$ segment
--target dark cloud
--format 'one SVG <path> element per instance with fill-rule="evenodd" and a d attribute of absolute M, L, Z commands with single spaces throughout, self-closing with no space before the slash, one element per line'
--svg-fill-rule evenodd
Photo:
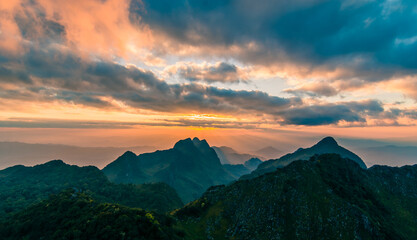
<path fill-rule="evenodd" d="M 50 119 L 25 119 L 13 118 L 15 119 L 4 120 L 0 120 L 0 127 L 5 127 L 28 128 L 67 128 L 88 129 L 92 128 L 105 129 L 107 128 L 112 129 L 121 129 L 130 128 L 135 125 L 139 125 L 140 124 L 129 122 L 125 123 L 121 122 L 101 121 L 78 121 Z"/>
<path fill-rule="evenodd" d="M 382 103 L 374 100 L 328 104 L 324 103 L 317 105 L 305 105 L 300 97 L 284 98 L 270 95 L 265 92 L 227 89 L 193 83 L 183 84 L 170 84 L 160 79 L 152 72 L 133 67 L 126 67 L 113 62 L 105 61 L 88 61 L 70 54 L 50 49 L 32 50 L 19 59 L 9 59 L 9 64 L 5 65 L 0 75 L 0 83 L 13 83 L 8 80 L 23 75 L 35 81 L 16 82 L 16 89 L 2 89 L 0 84 L 0 98 L 47 102 L 58 101 L 100 108 L 121 108 L 107 99 L 116 100 L 134 109 L 147 109 L 160 112 L 185 113 L 218 113 L 236 115 L 248 115 L 261 116 L 267 120 L 277 119 L 279 124 L 309 125 L 319 125 L 336 124 L 342 121 L 350 123 L 366 123 L 366 118 L 377 119 L 386 118 L 395 119 L 401 116 L 415 117 L 415 113 L 409 112 L 384 111 Z M 22 126 L 40 127 L 49 125 L 53 127 L 77 126 L 82 127 L 104 127 L 112 125 L 119 127 L 128 127 L 134 125 L 145 125 L 150 123 L 132 123 L 119 126 L 112 123 L 56 122 L 16 121 L 2 121 L 2 126 Z M 159 121 L 150 125 L 173 126 L 229 127 L 256 128 L 259 124 L 245 122 L 239 123 L 224 122 L 179 120 L 175 122 Z M 13 68 L 17 66 L 19 71 Z"/>
<path fill-rule="evenodd" d="M 325 83 L 320 82 L 322 83 L 315 83 L 297 88 L 293 89 L 287 89 L 283 92 L 286 92 L 300 97 L 306 95 L 312 97 L 320 97 L 324 96 L 328 97 L 338 95 L 339 91 L 333 87 Z"/>
<path fill-rule="evenodd" d="M 245 82 L 246 80 L 244 75 L 240 72 L 238 67 L 233 64 L 228 63 L 224 62 L 219 63 L 214 65 L 207 66 L 203 66 L 191 64 L 185 65 L 180 66 L 175 69 L 176 73 L 180 78 L 185 79 L 192 82 L 205 82 L 210 83 L 214 82 L 233 83 L 237 83 L 242 81 Z"/>
<path fill-rule="evenodd" d="M 133 0 L 131 6 L 131 15 L 140 15 L 143 22 L 150 25 L 152 29 L 165 33 L 180 42 L 196 46 L 224 46 L 237 45 L 242 46 L 244 52 L 238 56 L 239 60 L 255 63 L 278 64 L 285 61 L 306 64 L 312 67 L 325 66 L 330 70 L 340 66 L 353 70 L 344 74 L 343 78 L 360 78 L 372 81 L 377 81 L 401 74 L 415 73 L 417 69 L 417 25 L 416 2 L 412 0 L 363 1 L 345 0 L 326 1 L 322 0 L 278 1 L 265 0 L 257 1 L 218 0 L 210 1 L 194 1 L 184 0 L 174 1 L 164 0 L 160 1 L 144 0 L 140 7 Z M 256 43 L 256 50 L 244 48 L 248 43 Z"/>
<path fill-rule="evenodd" d="M 289 109 L 279 114 L 283 119 L 282 121 L 284 124 L 303 125 L 311 126 L 320 125 L 337 124 L 341 121 L 352 123 L 359 122 L 366 123 L 366 117 L 370 116 L 375 117 L 384 112 L 381 102 L 371 100 L 373 101 L 349 102 L 334 104 L 325 104 L 321 105 L 305 106 L 297 108 Z"/>
<path fill-rule="evenodd" d="M 133 128 L 137 126 L 158 126 L 181 127 L 224 128 L 231 128 L 250 129 L 259 128 L 260 124 L 267 123 L 262 121 L 250 122 L 252 121 L 236 121 L 204 120 L 182 119 L 171 120 L 165 119 L 155 119 L 151 122 L 131 122 L 109 121 L 85 121 L 73 120 L 51 119 L 41 119 L 19 118 L 12 118 L 5 120 L 0 120 L 0 127 L 36 128 L 66 128 L 89 129 L 124 129 Z"/>
<path fill-rule="evenodd" d="M 134 108 L 147 109 L 163 112 L 197 112 L 202 111 L 215 113 L 220 112 L 224 113 L 259 114 L 269 114 L 301 103 L 300 98 L 284 98 L 273 96 L 263 92 L 255 91 L 237 91 L 201 85 L 193 83 L 189 84 L 169 84 L 157 77 L 152 72 L 133 67 L 126 67 L 113 62 L 105 61 L 92 61 L 83 59 L 71 53 L 63 52 L 53 48 L 32 49 L 23 56 L 9 59 L 9 64 L 1 68 L 0 83 L 11 82 L 10 79 L 26 76 L 27 79 L 36 79 L 36 81 L 26 81 L 25 84 L 18 83 L 19 89 L 4 89 L 0 92 L 0 96 L 9 99 L 35 99 L 41 101 L 51 101 L 56 100 L 96 107 L 111 107 L 110 103 L 101 97 L 109 97 L 121 101 Z"/>
<path fill-rule="evenodd" d="M 381 102 L 368 101 L 306 105 L 300 97 L 306 94 L 312 96 L 334 96 L 340 91 L 331 85 L 319 84 L 287 90 L 297 96 L 289 98 L 272 96 L 265 92 L 227 89 L 204 85 L 199 82 L 237 82 L 246 80 L 237 66 L 226 62 L 201 67 L 196 65 L 177 69 L 175 73 L 192 82 L 183 84 L 169 84 L 152 72 L 134 67 L 130 67 L 95 56 L 80 56 L 66 41 L 66 28 L 53 19 L 46 19 L 43 10 L 36 5 L 36 1 L 30 1 L 31 7 L 17 15 L 15 19 L 24 40 L 24 51 L 16 55 L 0 55 L 0 99 L 48 102 L 58 101 L 100 108 L 123 108 L 111 100 L 115 100 L 135 109 L 145 109 L 166 113 L 219 113 L 233 115 L 254 115 L 276 120 L 281 124 L 312 125 L 336 124 L 341 122 L 356 123 L 365 123 L 367 118 L 379 119 L 383 117 L 394 119 L 401 117 L 416 118 L 413 111 L 385 111 Z M 236 56 L 243 62 L 279 64 L 281 60 L 333 68 L 344 66 L 354 69 L 347 76 L 354 79 L 377 80 L 397 74 L 413 72 L 417 69 L 416 61 L 417 29 L 415 22 L 416 14 L 412 13 L 415 3 L 403 0 L 402 5 L 388 7 L 383 3 L 375 1 L 317 1 L 312 0 L 278 1 L 266 0 L 255 3 L 248 0 L 237 1 L 233 0 L 195 1 L 184 0 L 174 1 L 144 1 L 143 5 L 132 0 L 131 11 L 131 21 L 139 19 L 150 26 L 152 30 L 163 32 L 182 43 L 199 47 L 210 47 L 238 45 L 244 50 Z M 0 126 L 52 126 L 107 127 L 115 123 L 70 122 L 32 121 L 11 120 L 2 122 Z M 258 127 L 255 123 L 233 123 L 227 122 L 179 120 L 175 122 L 162 121 L 155 123 L 160 125 L 233 127 L 232 125 L 244 128 Z M 118 127 L 129 127 L 135 124 L 150 124 L 146 123 L 126 123 Z M 358 81 L 346 81 L 345 87 L 353 86 Z M 254 42 L 254 48 L 244 48 Z"/>

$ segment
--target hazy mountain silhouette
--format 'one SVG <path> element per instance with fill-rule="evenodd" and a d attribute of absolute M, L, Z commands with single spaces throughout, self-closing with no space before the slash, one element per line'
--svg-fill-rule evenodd
<path fill-rule="evenodd" d="M 232 164 L 234 165 L 239 164 L 243 164 L 249 159 L 257 157 L 257 156 L 249 154 L 241 153 L 238 152 L 232 148 L 224 146 L 219 147 L 213 146 L 212 148 L 215 150 L 222 164 Z"/>
<path fill-rule="evenodd" d="M 204 140 L 200 140 L 197 138 L 191 139 L 187 139 L 178 141 L 172 149 L 142 154 L 137 156 L 131 152 L 127 152 L 105 167 L 103 171 L 111 181 L 119 183 L 136 183 L 159 182 L 164 182 L 175 188 L 182 199 L 186 202 L 198 198 L 209 186 L 228 183 L 236 178 L 224 169 L 214 149 Z"/>
<path fill-rule="evenodd" d="M 260 156 L 266 159 L 272 159 L 277 157 L 281 155 L 282 153 L 282 151 L 278 149 L 271 146 L 267 146 L 267 147 L 262 148 L 254 152 L 255 155 Z"/>
<path fill-rule="evenodd" d="M 387 145 L 382 146 L 364 148 L 360 148 L 356 150 L 359 153 L 366 159 L 367 163 L 384 165 L 397 166 L 410 165 L 417 164 L 417 146 L 405 146 Z"/>
<path fill-rule="evenodd" d="M 93 165 L 101 168 L 105 166 L 117 157 L 123 152 L 130 150 L 140 153 L 154 151 L 156 147 L 148 146 L 120 147 L 82 147 L 66 145 L 50 144 L 34 144 L 15 142 L 0 142 L 0 169 L 16 165 L 27 165 L 31 166 L 45 162 L 45 160 L 59 159 L 63 159 L 66 163 L 73 164 L 80 166 L 84 166 Z"/>
<path fill-rule="evenodd" d="M 252 158 L 250 159 L 244 163 L 244 166 L 251 171 L 255 170 L 262 162 L 263 161 L 258 158 Z"/>
<path fill-rule="evenodd" d="M 311 157 L 318 154 L 333 153 L 338 154 L 345 158 L 349 158 L 358 164 L 361 168 L 366 168 L 365 164 L 359 156 L 348 150 L 338 145 L 334 138 L 330 137 L 326 137 L 313 146 L 309 148 L 300 148 L 296 151 L 292 153 L 287 154 L 278 159 L 266 161 L 260 164 L 256 170 L 252 172 L 249 176 L 244 176 L 244 178 L 258 176 L 263 174 L 269 172 L 275 171 L 275 169 L 280 168 L 286 166 L 292 162 L 298 160 L 307 160 Z"/>

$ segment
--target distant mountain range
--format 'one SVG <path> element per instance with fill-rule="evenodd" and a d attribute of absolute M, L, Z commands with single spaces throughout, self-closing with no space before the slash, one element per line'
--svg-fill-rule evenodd
<path fill-rule="evenodd" d="M 252 158 L 248 160 L 243 164 L 223 164 L 224 169 L 237 179 L 242 176 L 250 173 L 258 167 L 258 165 L 262 163 L 262 161 L 258 158 Z"/>
<path fill-rule="evenodd" d="M 219 158 L 221 163 L 224 164 L 230 164 L 234 165 L 239 164 L 243 164 L 248 160 L 252 158 L 259 158 L 258 156 L 249 154 L 241 153 L 238 152 L 232 148 L 224 146 L 218 147 L 214 146 L 212 147 L 216 152 L 216 153 Z"/>
<path fill-rule="evenodd" d="M 174 215 L 179 219 L 179 225 L 185 232 L 186 239 L 321 239 L 417 239 L 416 221 L 417 217 L 417 165 L 398 168 L 375 166 L 369 169 L 363 168 L 356 162 L 336 154 L 324 154 L 313 157 L 307 161 L 293 161 L 287 166 L 249 180 L 239 180 L 227 186 L 216 186 L 208 189 L 201 198 L 176 211 Z"/>
<path fill-rule="evenodd" d="M 123 152 L 129 150 L 141 153 L 156 150 L 155 147 L 149 146 L 123 147 L 82 147 L 65 145 L 51 144 L 34 144 L 15 142 L 0 142 L 0 169 L 20 164 L 21 165 L 35 165 L 41 163 L 43 163 L 48 160 L 61 159 L 70 164 L 75 164 L 81 166 L 93 165 L 101 168 L 105 166 L 120 155 Z"/>
<path fill-rule="evenodd" d="M 176 189 L 181 198 L 186 202 L 196 199 L 209 187 L 215 185 L 228 183 L 236 179 L 234 176 L 224 169 L 214 149 L 204 140 L 200 140 L 197 138 L 192 139 L 188 138 L 177 142 L 172 149 L 142 154 L 138 156 L 131 152 L 127 152 L 108 165 L 102 170 L 111 181 L 118 183 L 135 183 L 162 182 L 166 183 Z"/>
<path fill-rule="evenodd" d="M 0 171 L 0 236 L 5 239 L 180 239 L 190 240 L 217 239 L 372 239 L 417 239 L 417 165 L 400 167 L 374 166 L 368 169 L 362 160 L 357 155 L 342 147 L 332 137 L 326 137 L 311 147 L 266 162 L 253 158 L 241 164 L 222 164 L 214 149 L 204 140 L 188 138 L 177 142 L 172 149 L 137 155 L 129 150 L 101 171 L 95 167 L 80 167 L 66 164 L 58 159 L 33 167 L 15 166 Z M 180 197 L 188 204 L 184 207 Z M 148 183 L 139 185 L 126 183 Z"/>
<path fill-rule="evenodd" d="M 278 149 L 271 146 L 267 146 L 267 147 L 262 148 L 254 152 L 255 155 L 260 156 L 266 159 L 271 159 L 276 158 L 282 154 L 282 151 Z"/>
<path fill-rule="evenodd" d="M 281 168 L 286 166 L 292 162 L 298 160 L 307 160 L 311 157 L 315 155 L 323 154 L 328 153 L 333 153 L 338 154 L 344 158 L 348 158 L 352 160 L 358 164 L 362 168 L 366 168 L 365 164 L 361 158 L 352 152 L 338 145 L 334 138 L 330 137 L 326 137 L 313 146 L 309 148 L 300 148 L 296 151 L 292 153 L 287 154 L 278 159 L 266 161 L 259 165 L 258 168 L 249 175 L 242 178 L 250 178 L 255 177 L 261 175 L 265 173 L 274 171 L 278 168 Z"/>
<path fill-rule="evenodd" d="M 384 165 L 397 166 L 410 165 L 417 164 L 417 146 L 405 146 L 387 145 L 379 146 L 363 148 L 358 148 L 356 151 L 362 155 L 365 160 L 369 163 L 374 164 Z"/>

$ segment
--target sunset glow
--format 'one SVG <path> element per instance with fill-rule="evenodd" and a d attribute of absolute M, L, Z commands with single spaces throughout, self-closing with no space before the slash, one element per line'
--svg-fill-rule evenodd
<path fill-rule="evenodd" d="M 317 137 L 330 134 L 341 137 L 391 140 L 417 145 L 417 53 L 416 8 L 414 1 L 293 1 L 262 1 L 255 5 L 250 1 L 147 1 L 123 0 L 89 1 L 39 0 L 35 1 L 11 0 L 0 2 L 0 141 L 10 141 L 97 145 L 110 145 L 107 139 L 117 136 L 121 142 L 112 144 L 128 146 L 144 144 L 150 135 L 160 136 L 159 140 L 153 138 L 148 144 L 169 145 L 178 137 L 197 136 L 213 140 L 217 144 L 225 144 L 241 134 L 279 141 L 286 139 L 295 143 L 304 136 Z M 71 136 L 84 137 L 85 141 L 71 139 Z M 41 137 L 31 137 L 36 132 L 43 132 Z M 246 144 L 235 144 L 243 149 Z"/>

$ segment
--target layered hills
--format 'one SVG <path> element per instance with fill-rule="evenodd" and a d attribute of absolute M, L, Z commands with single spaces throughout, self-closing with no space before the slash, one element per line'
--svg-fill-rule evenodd
<path fill-rule="evenodd" d="M 357 155 L 342 147 L 332 138 L 326 138 L 310 148 L 298 150 L 279 159 L 263 163 L 256 158 L 237 165 L 222 165 L 214 150 L 206 141 L 195 138 L 178 141 L 172 149 L 138 155 L 128 151 L 101 171 L 94 167 L 80 167 L 68 165 L 58 160 L 33 167 L 16 166 L 0 171 L 0 235 L 5 239 L 199 239 L 337 239 L 417 239 L 417 165 L 400 167 L 374 166 L 368 169 Z M 257 166 L 256 171 L 233 182 L 244 171 L 249 171 Z M 185 201 L 192 200 L 184 207 L 174 188 Z M 123 183 L 145 183 L 165 182 L 139 185 Z"/>

